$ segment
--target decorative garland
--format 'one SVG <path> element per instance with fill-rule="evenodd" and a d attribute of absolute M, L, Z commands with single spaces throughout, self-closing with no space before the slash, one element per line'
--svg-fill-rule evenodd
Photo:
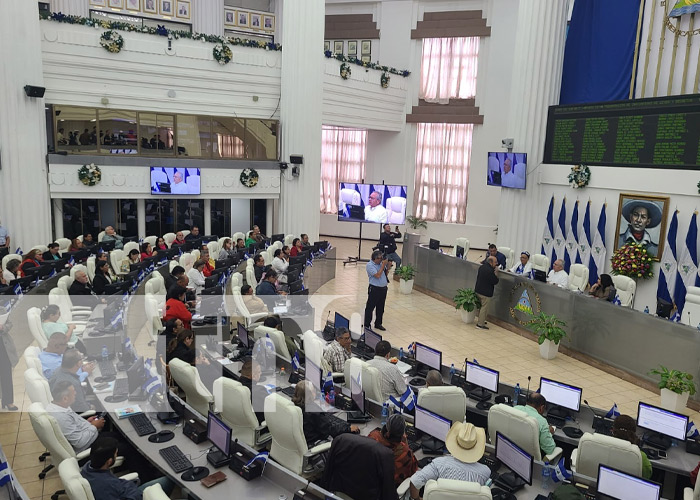
<path fill-rule="evenodd" d="M 381 87 L 385 89 L 389 87 L 390 78 L 387 72 L 383 72 L 381 76 L 380 81 Z"/>
<path fill-rule="evenodd" d="M 589 184 L 591 176 L 590 170 L 588 166 L 584 164 L 573 166 L 570 173 L 568 176 L 568 181 L 574 189 L 581 188 L 585 188 Z"/>
<path fill-rule="evenodd" d="M 698 190 L 698 194 L 700 194 L 700 180 L 697 184 Z"/>
<path fill-rule="evenodd" d="M 226 45 L 222 44 L 220 45 L 216 45 L 213 49 L 213 56 L 216 61 L 222 66 L 228 63 L 232 60 L 233 55 L 231 49 Z"/>
<path fill-rule="evenodd" d="M 354 56 L 346 56 L 343 54 L 337 53 L 339 54 L 334 53 L 327 49 L 324 53 L 326 58 L 334 58 L 344 63 L 355 64 L 366 68 L 378 70 L 398 75 L 404 77 L 408 77 L 411 73 L 407 70 L 399 70 L 395 68 L 381 65 L 379 63 L 369 62 L 364 62 L 360 59 Z"/>
<path fill-rule="evenodd" d="M 225 44 L 264 49 L 264 50 L 279 51 L 283 50 L 280 44 L 236 37 L 221 36 L 178 30 L 170 30 L 161 25 L 156 27 L 148 26 L 136 26 L 130 23 L 115 21 L 105 21 L 77 16 L 67 15 L 60 12 L 56 13 L 44 14 L 39 15 L 41 19 L 64 23 L 81 25 L 101 29 L 99 28 L 149 34 L 177 39 L 184 38 L 219 44 Z"/>
<path fill-rule="evenodd" d="M 257 185 L 259 180 L 259 176 L 256 170 L 247 168 L 242 171 L 240 176 L 240 180 L 243 185 L 249 188 L 253 188 Z"/>
<path fill-rule="evenodd" d="M 349 65 L 346 63 L 342 63 L 340 67 L 340 75 L 342 79 L 346 80 L 350 77 L 351 73 L 351 69 Z"/>
<path fill-rule="evenodd" d="M 110 52 L 113 53 L 119 53 L 124 45 L 124 39 L 120 34 L 112 30 L 110 30 L 103 33 L 100 38 L 100 45 Z"/>
<path fill-rule="evenodd" d="M 626 276 L 633 278 L 651 279 L 654 275 L 652 268 L 653 258 L 649 256 L 645 245 L 634 243 L 627 243 L 615 251 L 611 259 L 612 269 L 612 274 Z"/>
<path fill-rule="evenodd" d="M 99 167 L 93 163 L 87 165 L 83 165 L 78 171 L 78 175 L 79 179 L 84 185 L 89 186 L 94 186 L 101 181 L 101 171 Z"/>

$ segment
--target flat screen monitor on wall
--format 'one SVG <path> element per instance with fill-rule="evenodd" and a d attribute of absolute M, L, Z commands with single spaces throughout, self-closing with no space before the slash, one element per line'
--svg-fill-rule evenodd
<path fill-rule="evenodd" d="M 527 160 L 527 153 L 488 152 L 487 177 L 487 185 L 494 186 L 517 189 L 526 189 Z"/>
<path fill-rule="evenodd" d="M 399 185 L 363 184 L 340 182 L 338 192 L 338 221 L 378 223 L 388 223 L 392 225 L 400 225 L 405 223 L 407 191 L 406 186 Z"/>
<path fill-rule="evenodd" d="M 151 195 L 175 196 L 180 195 L 201 195 L 200 180 L 200 168 L 150 167 L 151 181 Z"/>

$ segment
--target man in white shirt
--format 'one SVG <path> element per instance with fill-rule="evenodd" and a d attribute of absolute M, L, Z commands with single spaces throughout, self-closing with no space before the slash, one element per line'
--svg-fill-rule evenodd
<path fill-rule="evenodd" d="M 565 289 L 568 288 L 568 282 L 569 278 L 567 273 L 564 270 L 564 264 L 562 260 L 558 258 L 553 265 L 553 269 L 549 273 L 547 277 L 547 282 Z"/>
<path fill-rule="evenodd" d="M 518 181 L 513 171 L 512 166 L 512 162 L 510 158 L 505 158 L 503 166 L 503 173 L 501 179 L 501 186 L 504 187 L 513 188 L 518 187 L 517 185 Z"/>
<path fill-rule="evenodd" d="M 391 395 L 399 399 L 406 391 L 407 387 L 400 371 L 395 365 L 389 362 L 389 358 L 391 350 L 391 344 L 387 341 L 383 340 L 378 342 L 375 348 L 375 357 L 367 362 L 368 365 L 377 368 L 380 373 L 381 383 L 382 398 L 385 402 Z"/>
<path fill-rule="evenodd" d="M 388 219 L 388 214 L 385 208 L 381 205 L 382 199 L 382 195 L 375 191 L 370 194 L 368 204 L 365 208 L 365 221 L 372 222 L 387 223 Z"/>
<path fill-rule="evenodd" d="M 46 411 L 55 419 L 62 433 L 77 453 L 89 448 L 92 443 L 97 439 L 99 432 L 104 426 L 105 419 L 94 416 L 84 419 L 69 407 L 74 404 L 76 397 L 75 387 L 67 381 L 59 381 L 54 386 L 52 390 L 53 402 L 46 406 Z"/>
<path fill-rule="evenodd" d="M 283 283 L 287 283 L 287 277 L 286 273 L 289 266 L 289 263 L 286 256 L 281 249 L 276 249 L 274 253 L 274 257 L 272 263 L 272 268 L 279 274 L 278 282 Z"/>
<path fill-rule="evenodd" d="M 177 170 L 173 175 L 173 181 L 170 186 L 171 188 L 171 194 L 189 194 L 189 188 L 184 181 L 182 173 Z"/>

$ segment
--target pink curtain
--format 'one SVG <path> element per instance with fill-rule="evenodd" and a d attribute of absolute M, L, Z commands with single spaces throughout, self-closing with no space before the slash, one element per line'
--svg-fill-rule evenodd
<path fill-rule="evenodd" d="M 474 97 L 476 93 L 476 85 L 479 45 L 479 37 L 462 37 L 460 38 L 428 38 L 423 40 L 423 46 L 419 97 L 429 102 L 436 102 L 442 104 L 447 104 L 450 98 L 457 99 L 464 99 Z"/>
<path fill-rule="evenodd" d="M 473 125 L 466 124 L 419 123 L 417 129 L 416 169 L 414 199 L 415 215 L 431 221 L 454 223 L 465 223 L 470 159 Z"/>
<path fill-rule="evenodd" d="M 361 182 L 364 177 L 366 156 L 367 131 L 363 130 L 324 126 L 322 132 L 321 184 L 320 189 L 320 213 L 336 214 L 338 199 L 338 182 Z"/>
<path fill-rule="evenodd" d="M 225 158 L 245 158 L 245 146 L 243 141 L 239 137 L 231 135 L 224 135 L 216 133 L 219 156 Z"/>

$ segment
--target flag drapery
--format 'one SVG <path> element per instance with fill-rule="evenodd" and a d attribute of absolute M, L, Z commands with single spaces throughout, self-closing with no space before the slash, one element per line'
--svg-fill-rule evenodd
<path fill-rule="evenodd" d="M 591 284 L 597 282 L 599 276 L 603 271 L 605 267 L 606 250 L 605 243 L 606 215 L 606 210 L 607 204 L 605 203 L 601 209 L 597 226 L 596 226 L 591 245 L 591 257 L 589 265 L 589 280 Z"/>
<path fill-rule="evenodd" d="M 697 286 L 698 280 L 697 238 L 697 211 L 692 216 L 688 231 L 686 236 L 685 243 L 678 254 L 677 267 L 678 277 L 674 289 L 674 299 L 680 315 L 682 315 L 684 307 L 687 290 L 689 286 Z"/>
<path fill-rule="evenodd" d="M 657 291 L 657 298 L 662 299 L 669 303 L 673 303 L 673 298 L 675 291 L 675 285 L 677 277 L 677 261 L 676 244 L 678 225 L 678 211 L 675 211 L 672 218 L 667 235 L 667 239 L 660 262 L 660 270 Z"/>
<path fill-rule="evenodd" d="M 543 234 L 542 243 L 541 253 L 547 257 L 551 263 L 552 259 L 553 244 L 554 228 L 553 220 L 554 200 L 554 196 L 551 196 L 550 202 L 546 218 L 546 222 Z"/>
<path fill-rule="evenodd" d="M 552 257 L 552 264 L 559 259 L 565 261 L 566 245 L 566 199 L 564 198 L 561 206 L 557 223 L 554 229 L 554 245 Z"/>
<path fill-rule="evenodd" d="M 574 205 L 572 212 L 570 225 L 566 242 L 565 270 L 568 274 L 571 264 L 580 263 L 578 252 L 578 232 L 578 221 L 579 201 L 577 200 Z"/>

